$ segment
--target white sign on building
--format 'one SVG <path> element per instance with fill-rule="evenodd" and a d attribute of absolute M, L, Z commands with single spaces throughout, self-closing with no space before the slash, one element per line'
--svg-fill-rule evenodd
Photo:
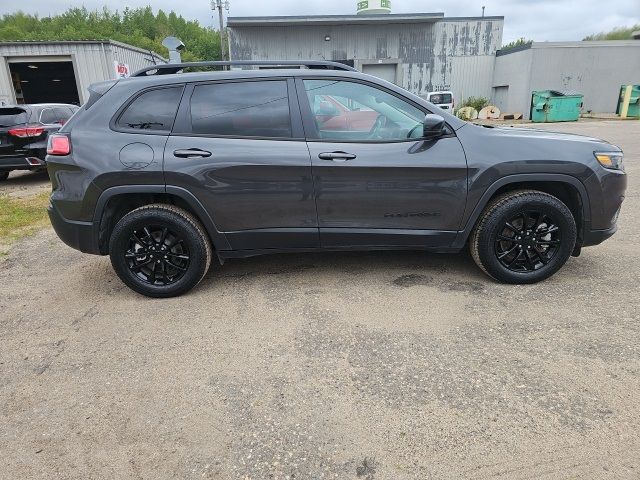
<path fill-rule="evenodd" d="M 121 63 L 116 60 L 114 61 L 114 65 L 116 76 L 116 78 L 125 78 L 130 76 L 129 64 Z"/>

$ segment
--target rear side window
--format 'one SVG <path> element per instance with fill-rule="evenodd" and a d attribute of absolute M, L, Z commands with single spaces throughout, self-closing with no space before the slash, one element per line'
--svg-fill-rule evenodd
<path fill-rule="evenodd" d="M 174 87 L 151 90 L 139 95 L 125 110 L 120 116 L 116 124 L 119 128 L 138 130 L 146 130 L 166 132 L 171 131 L 183 88 L 181 85 L 180 87 Z"/>
<path fill-rule="evenodd" d="M 52 124 L 57 123 L 58 119 L 56 114 L 54 108 L 46 108 L 41 111 L 40 116 L 40 122 L 44 124 Z"/>
<path fill-rule="evenodd" d="M 72 114 L 73 113 L 70 108 L 66 107 L 55 107 L 54 110 L 56 118 L 55 123 L 57 123 L 61 125 L 63 125 L 68 121 Z"/>
<path fill-rule="evenodd" d="M 276 80 L 272 81 L 254 81 L 200 85 L 194 88 L 190 106 L 193 133 L 220 136 L 266 137 L 285 138 L 291 137 L 291 125 L 286 81 Z"/>
<path fill-rule="evenodd" d="M 22 108 L 10 107 L 8 108 L 0 108 L 0 127 L 7 127 L 20 124 L 27 123 L 28 119 L 28 112 Z"/>

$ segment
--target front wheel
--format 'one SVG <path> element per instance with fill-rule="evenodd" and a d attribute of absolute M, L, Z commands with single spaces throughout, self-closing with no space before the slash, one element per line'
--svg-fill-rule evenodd
<path fill-rule="evenodd" d="M 574 248 L 577 234 L 575 220 L 569 208 L 557 198 L 549 194 L 533 190 L 522 190 L 505 194 L 495 199 L 484 211 L 472 236 L 470 243 L 471 254 L 479 267 L 496 280 L 507 283 L 518 284 L 534 283 L 548 278 L 556 272 L 566 263 Z"/>
<path fill-rule="evenodd" d="M 10 172 L 8 171 L 0 171 L 0 181 L 4 181 L 7 180 L 8 177 Z"/>
<path fill-rule="evenodd" d="M 125 215 L 116 225 L 110 238 L 109 251 L 112 264 L 116 273 L 125 284 L 138 293 L 152 297 L 171 297 L 183 294 L 197 285 L 208 271 L 212 256 L 210 241 L 199 221 L 188 212 L 172 205 L 162 204 L 154 204 L 138 208 Z"/>

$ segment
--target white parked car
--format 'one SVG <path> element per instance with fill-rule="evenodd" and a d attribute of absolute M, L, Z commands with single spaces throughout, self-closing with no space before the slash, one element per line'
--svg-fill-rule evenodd
<path fill-rule="evenodd" d="M 443 109 L 453 111 L 455 104 L 452 91 L 438 91 L 428 93 L 426 100 L 434 104 Z"/>

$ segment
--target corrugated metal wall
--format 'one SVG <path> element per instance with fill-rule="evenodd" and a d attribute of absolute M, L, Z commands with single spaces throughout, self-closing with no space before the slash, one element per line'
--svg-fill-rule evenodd
<path fill-rule="evenodd" d="M 0 103 L 15 103 L 15 96 L 8 65 L 10 61 L 29 61 L 29 58 L 37 59 L 66 60 L 73 62 L 78 89 L 81 102 L 87 101 L 88 96 L 87 87 L 92 83 L 115 78 L 114 59 L 128 64 L 132 72 L 140 68 L 153 64 L 154 59 L 158 63 L 166 61 L 163 58 L 140 49 L 116 42 L 13 42 L 9 43 L 0 43 Z"/>
<path fill-rule="evenodd" d="M 620 84 L 640 84 L 640 41 L 605 41 L 603 42 L 580 42 L 534 43 L 531 49 L 497 57 L 493 86 L 509 85 L 507 105 L 510 112 L 523 112 L 528 119 L 532 90 L 573 90 L 584 94 L 584 112 L 589 110 L 599 113 L 615 113 Z"/>
<path fill-rule="evenodd" d="M 168 61 L 153 52 L 141 50 L 122 43 L 112 41 L 109 45 L 113 58 L 111 64 L 115 60 L 122 63 L 128 64 L 132 73 L 142 68 L 158 63 L 165 63 Z"/>
<path fill-rule="evenodd" d="M 483 19 L 450 19 L 401 24 L 357 25 L 249 26 L 231 26 L 229 38 L 231 58 L 239 60 L 278 60 L 313 59 L 362 61 L 384 59 L 397 59 L 402 65 L 402 77 L 398 84 L 417 94 L 422 95 L 438 89 L 452 90 L 457 99 L 470 96 L 490 96 L 495 51 L 501 45 L 503 22 L 502 18 L 488 17 Z M 327 34 L 332 40 L 325 41 Z"/>

